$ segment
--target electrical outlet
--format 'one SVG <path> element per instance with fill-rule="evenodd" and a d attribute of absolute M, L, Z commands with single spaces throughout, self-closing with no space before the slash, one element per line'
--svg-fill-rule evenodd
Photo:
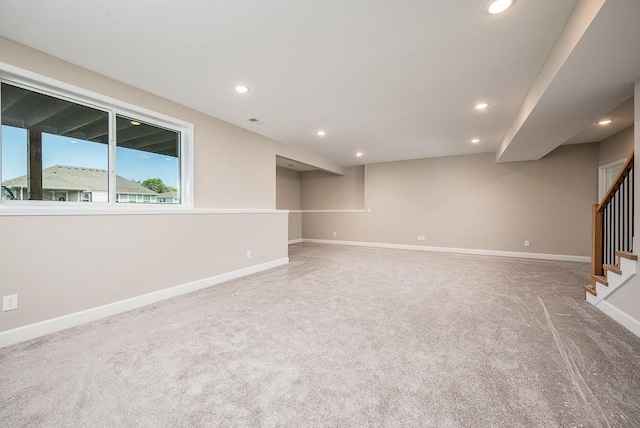
<path fill-rule="evenodd" d="M 18 308 L 18 295 L 16 294 L 12 294 L 14 295 L 3 296 L 3 311 L 7 311 L 14 310 Z"/>
<path fill-rule="evenodd" d="M 529 240 L 525 240 L 524 242 L 524 246 L 527 247 L 531 246 L 530 245 L 530 241 Z"/>
<path fill-rule="evenodd" d="M 333 234 L 333 236 L 337 236 L 337 232 L 334 231 Z"/>
<path fill-rule="evenodd" d="M 246 256 L 247 258 L 251 258 L 251 250 L 247 250 L 246 252 Z"/>
<path fill-rule="evenodd" d="M 367 208 L 367 213 L 371 213 L 371 208 Z"/>

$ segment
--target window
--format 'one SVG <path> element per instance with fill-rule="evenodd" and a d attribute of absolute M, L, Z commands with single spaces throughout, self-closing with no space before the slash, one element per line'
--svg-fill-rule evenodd
<path fill-rule="evenodd" d="M 7 74 L 0 71 L 0 117 L 2 126 L 0 132 L 0 179 L 2 186 L 1 204 L 22 200 L 84 203 L 82 205 L 129 203 L 161 204 L 166 200 L 176 204 L 184 204 L 183 194 L 190 186 L 186 159 L 189 153 L 191 126 L 168 118 L 156 117 L 146 112 L 136 112 L 134 108 L 114 106 L 113 100 L 101 101 L 12 76 L 10 80 L 1 78 Z"/>
<path fill-rule="evenodd" d="M 151 196 L 156 196 L 171 192 L 179 195 L 180 181 L 180 133 L 173 130 L 147 123 L 140 119 L 116 115 L 117 138 L 116 161 L 117 175 L 128 180 L 119 179 L 116 183 L 116 193 L 128 192 L 137 193 L 137 202 L 152 203 Z"/>
<path fill-rule="evenodd" d="M 76 194 L 90 185 L 93 189 L 108 192 L 108 155 L 109 115 L 106 111 L 29 90 L 24 88 L 1 83 L 2 141 L 2 184 L 21 199 L 48 201 L 68 201 L 67 192 Z"/>

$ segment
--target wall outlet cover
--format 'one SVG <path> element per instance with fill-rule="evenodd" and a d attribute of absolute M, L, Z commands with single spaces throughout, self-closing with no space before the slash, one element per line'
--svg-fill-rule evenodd
<path fill-rule="evenodd" d="M 3 296 L 3 311 L 7 311 L 14 310 L 18 308 L 18 294 L 14 294 L 12 295 Z"/>

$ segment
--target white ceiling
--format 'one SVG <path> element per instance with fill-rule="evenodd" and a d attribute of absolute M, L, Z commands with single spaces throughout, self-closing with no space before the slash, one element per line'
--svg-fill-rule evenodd
<path fill-rule="evenodd" d="M 603 119 L 608 118 L 615 118 L 615 121 L 608 125 L 602 126 L 595 123 L 591 124 L 581 132 L 569 139 L 563 144 L 578 144 L 601 141 L 610 136 L 626 129 L 630 126 L 634 124 L 634 98 L 632 97 L 616 108 L 607 114 L 603 115 Z"/>
<path fill-rule="evenodd" d="M 488 0 L 443 1 L 439 0 L 334 0 L 312 1 L 279 0 L 175 1 L 139 0 L 82 1 L 72 0 L 1 0 L 0 5 L 0 35 L 290 145 L 311 150 L 345 166 L 386 161 L 496 151 L 512 126 L 527 96 L 574 10 L 583 3 L 603 3 L 595 0 L 518 0 L 508 12 L 494 17 L 485 12 Z M 555 146 L 563 143 L 634 94 L 631 76 L 640 77 L 640 51 L 609 53 L 607 57 L 632 57 L 615 65 L 627 68 L 602 88 L 593 87 L 593 97 L 582 97 L 575 108 L 580 120 L 568 115 L 567 126 L 557 132 Z M 606 0 L 624 6 L 607 12 L 608 19 L 600 19 L 598 35 L 608 26 L 616 27 L 616 14 L 626 14 L 622 27 L 640 15 L 640 3 L 636 0 Z M 576 46 L 597 60 L 600 50 L 612 48 L 592 36 Z M 529 123 L 544 127 L 544 111 L 557 113 L 557 103 L 548 102 L 533 113 Z M 577 58 L 562 78 L 553 82 L 553 98 L 562 97 L 561 83 L 579 70 Z M 627 31 L 636 47 L 640 41 L 636 28 L 617 28 L 616 34 Z M 485 112 L 474 111 L 473 104 L 486 100 L 492 104 Z M 251 92 L 241 96 L 232 89 L 239 83 L 247 85 Z M 527 132 L 514 132 L 515 140 L 526 140 Z M 586 131 L 576 142 L 594 141 Z M 483 139 L 477 146 L 468 142 L 475 135 Z M 317 129 L 326 129 L 326 137 L 316 137 Z M 600 93 L 613 86 L 615 95 Z M 609 136 L 598 129 L 597 139 Z M 365 153 L 361 159 L 353 155 L 358 151 Z M 562 122 L 562 112 L 552 120 Z"/>

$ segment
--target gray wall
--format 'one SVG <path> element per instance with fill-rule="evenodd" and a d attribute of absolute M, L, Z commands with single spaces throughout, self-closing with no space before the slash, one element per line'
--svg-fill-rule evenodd
<path fill-rule="evenodd" d="M 192 214 L 192 215 L 34 216 L 0 217 L 3 224 L 1 258 L 0 287 L 1 294 L 19 293 L 19 310 L 0 313 L 2 331 L 13 328 L 203 279 L 255 265 L 287 257 L 286 228 L 286 216 L 279 214 Z M 246 250 L 252 250 L 252 259 L 246 259 Z"/>
<path fill-rule="evenodd" d="M 301 172 L 291 170 L 286 168 L 276 167 L 276 208 L 283 210 L 300 210 L 301 204 L 300 200 L 301 196 Z M 288 216 L 288 237 L 289 241 L 298 240 L 302 238 L 302 214 L 299 212 L 290 212 Z"/>
<path fill-rule="evenodd" d="M 375 164 L 365 166 L 364 207 L 371 209 L 371 213 L 304 213 L 303 218 L 303 238 L 422 245 L 430 246 L 590 256 L 591 207 L 597 196 L 597 171 L 599 155 L 597 143 L 560 147 L 540 161 L 496 164 L 494 153 Z M 316 175 L 311 186 L 306 186 L 304 174 L 302 184 L 303 208 L 328 206 L 338 191 L 334 178 L 323 180 Z M 358 206 L 361 198 L 353 191 L 352 207 Z M 425 235 L 425 241 L 417 241 L 417 235 Z M 530 247 L 524 247 L 524 240 L 530 240 Z"/>
<path fill-rule="evenodd" d="M 301 205 L 303 210 L 363 210 L 364 196 L 365 166 L 345 168 L 345 175 L 339 175 L 333 174 L 323 171 L 311 171 L 302 173 L 301 190 Z"/>
<path fill-rule="evenodd" d="M 0 62 L 194 124 L 195 134 L 195 211 L 187 214 L 161 215 L 6 215 L 0 212 L 3 234 L 0 247 L 0 295 L 19 294 L 19 310 L 0 313 L 0 331 L 6 330 L 64 315 L 263 263 L 287 257 L 287 219 L 284 213 L 242 213 L 240 209 L 276 209 L 276 154 L 327 170 L 342 173 L 344 169 L 314 154 L 300 151 L 177 104 L 10 41 L 0 37 Z M 205 211 L 212 208 L 239 209 L 231 213 L 214 213 Z M 246 250 L 252 250 L 252 258 L 246 258 Z"/>
<path fill-rule="evenodd" d="M 605 165 L 626 158 L 634 152 L 634 127 L 632 126 L 606 139 L 599 143 L 599 166 Z"/>

